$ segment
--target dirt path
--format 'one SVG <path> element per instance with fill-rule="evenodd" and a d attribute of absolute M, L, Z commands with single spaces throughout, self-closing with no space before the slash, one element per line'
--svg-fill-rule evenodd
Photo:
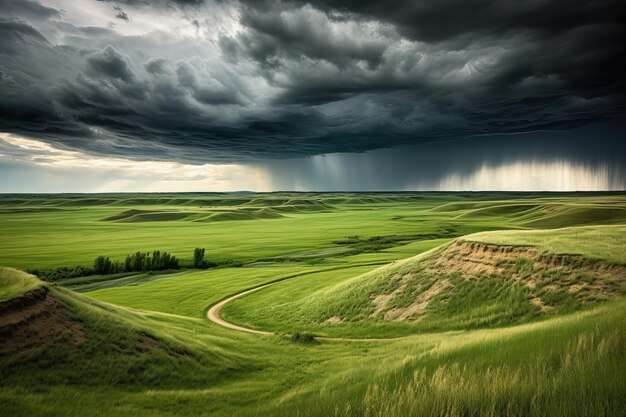
<path fill-rule="evenodd" d="M 207 318 L 211 321 L 223 327 L 250 333 L 265 335 L 269 335 L 274 334 L 271 332 L 257 330 L 244 327 L 230 323 L 220 318 L 219 313 L 223 306 L 236 299 L 274 284 L 270 283 L 241 292 L 231 296 L 217 303 L 210 308 L 207 313 Z"/>
<path fill-rule="evenodd" d="M 236 299 L 283 281 L 278 281 L 260 285 L 260 286 L 237 293 L 215 304 L 207 311 L 207 318 L 214 323 L 226 328 L 249 333 L 261 335 L 273 335 L 275 332 L 262 331 L 241 326 L 228 322 L 221 318 L 219 314 L 221 309 L 228 303 Z M 392 341 L 401 339 L 404 337 L 390 338 L 348 338 L 332 337 L 316 336 L 315 339 L 319 340 L 335 342 L 377 342 Z"/>

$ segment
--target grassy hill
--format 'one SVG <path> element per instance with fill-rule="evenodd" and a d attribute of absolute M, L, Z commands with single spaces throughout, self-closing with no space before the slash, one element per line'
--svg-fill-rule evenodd
<path fill-rule="evenodd" d="M 31 276 L 12 269 L 2 269 L 0 273 L 0 283 L 4 293 L 8 282 L 16 280 L 37 284 L 35 290 L 23 284 L 20 291 L 13 291 L 11 298 L 0 303 L 0 400 L 5 414 L 15 416 L 65 416 L 70 415 L 93 416 L 117 415 L 128 416 L 166 416 L 181 412 L 187 415 L 231 415 L 233 404 L 232 394 L 247 384 L 254 374 L 268 365 L 256 352 L 240 352 L 235 347 L 243 342 L 239 338 L 224 339 L 220 332 L 206 332 L 206 322 L 180 316 L 140 311 L 106 304 L 62 288 L 47 285 Z M 206 404 L 206 396 L 196 397 L 189 403 L 186 398 L 204 390 L 215 400 Z M 263 389 L 252 387 L 249 391 L 252 400 L 260 402 Z M 275 370 L 271 369 L 262 379 L 277 380 Z"/>
<path fill-rule="evenodd" d="M 302 294 L 292 291 L 299 283 L 283 283 L 234 301 L 224 308 L 223 317 L 255 328 L 305 330 L 331 336 L 347 335 L 371 337 L 388 337 L 415 332 L 457 330 L 517 324 L 579 310 L 626 295 L 626 268 L 623 249 L 626 226 L 605 226 L 538 231 L 487 232 L 464 237 L 409 259 L 398 261 L 358 276 Z M 289 301 L 279 296 L 279 292 L 291 295 Z"/>
<path fill-rule="evenodd" d="M 626 303 L 609 303 L 590 311 L 556 317 L 542 322 L 504 328 L 464 332 L 418 335 L 387 342 L 297 344 L 279 337 L 261 337 L 226 331 L 198 320 L 172 314 L 146 312 L 104 304 L 60 288 L 48 287 L 45 296 L 30 304 L 14 303 L 10 315 L 4 306 L 0 319 L 0 370 L 3 376 L 0 387 L 3 412 L 13 416 L 104 416 L 114 414 L 120 416 L 253 416 L 295 415 L 308 416 L 368 416 L 445 415 L 520 416 L 532 415 L 573 416 L 619 415 L 622 409 L 621 379 L 626 369 L 622 353 L 626 347 Z M 23 338 L 25 326 L 30 337 Z M 12 299 L 21 299 L 27 291 Z"/>
<path fill-rule="evenodd" d="M 30 287 L 22 286 L 22 290 L 0 304 L 0 349 L 3 386 L 11 386 L 11 381 L 28 382 L 45 385 L 96 385 L 103 383 L 131 387 L 141 381 L 142 386 L 176 387 L 198 381 L 197 371 L 209 372 L 217 378 L 221 369 L 232 365 L 232 357 L 204 354 L 193 344 L 183 344 L 173 338 L 165 326 L 149 319 L 142 313 L 98 302 L 65 289 L 47 285 L 28 274 L 7 268 L 0 270 L 1 289 L 6 288 L 7 278 L 29 283 Z"/>

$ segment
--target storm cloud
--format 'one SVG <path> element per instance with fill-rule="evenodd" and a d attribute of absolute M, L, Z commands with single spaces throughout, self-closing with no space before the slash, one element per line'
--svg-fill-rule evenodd
<path fill-rule="evenodd" d="M 82 0 L 74 2 L 22 0 L 0 0 L 0 131 L 34 138 L 64 149 L 73 149 L 104 156 L 121 156 L 132 159 L 175 160 L 186 163 L 245 162 L 304 157 L 341 152 L 353 152 L 462 139 L 470 143 L 477 136 L 500 135 L 501 140 L 520 143 L 528 132 L 557 132 L 605 123 L 625 132 L 624 8 L 619 0 L 576 1 L 546 0 L 527 2 L 485 0 L 401 1 L 226 1 L 164 0 L 159 2 Z"/>

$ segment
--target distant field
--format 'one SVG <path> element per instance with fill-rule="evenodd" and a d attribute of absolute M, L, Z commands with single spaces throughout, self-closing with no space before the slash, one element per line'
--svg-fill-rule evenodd
<path fill-rule="evenodd" d="M 550 228 L 554 225 L 532 223 L 559 217 L 558 227 L 592 224 L 625 223 L 624 197 L 617 195 L 569 197 L 565 195 L 467 194 L 408 194 L 350 194 L 176 195 L 117 195 L 1 196 L 0 202 L 0 264 L 22 268 L 42 268 L 91 264 L 96 256 L 105 255 L 122 260 L 127 253 L 158 249 L 170 252 L 182 259 L 189 260 L 194 247 L 205 247 L 209 256 L 215 259 L 234 259 L 247 261 L 278 256 L 288 256 L 307 251 L 337 248 L 336 242 L 351 236 L 366 238 L 378 236 L 394 237 L 410 235 L 406 243 L 420 238 L 425 239 L 455 237 L 486 230 L 529 228 Z M 281 216 L 265 216 L 259 212 L 277 213 Z"/>
<path fill-rule="evenodd" d="M 610 416 L 623 414 L 623 377 L 626 373 L 626 198 L 625 194 L 431 193 L 209 194 L 3 195 L 0 199 L 0 266 L 0 295 L 0 403 L 10 416 L 169 416 L 457 416 Z M 50 284 L 11 268 L 44 270 L 59 267 L 92 266 L 95 256 L 104 255 L 122 263 L 127 254 L 158 249 L 180 257 L 182 269 L 59 278 Z M 273 284 L 227 303 L 219 314 L 226 321 L 276 334 L 264 336 L 223 328 L 205 318 L 208 308 L 227 297 L 269 283 Z M 205 270 L 191 269 L 193 248 L 204 247 L 208 261 L 230 261 Z M 391 340 L 311 340 L 309 334 L 344 338 L 387 338 Z M 44 287 L 48 290 L 28 299 L 31 290 Z"/>

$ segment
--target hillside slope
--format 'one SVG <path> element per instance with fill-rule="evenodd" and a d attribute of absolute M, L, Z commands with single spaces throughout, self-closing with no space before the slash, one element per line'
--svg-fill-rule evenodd
<path fill-rule="evenodd" d="M 375 326 L 370 334 L 380 334 L 389 337 L 392 329 L 404 328 L 402 332 L 454 330 L 512 325 L 579 310 L 626 295 L 626 265 L 621 262 L 621 250 L 624 246 L 624 226 L 604 226 L 530 232 L 522 231 L 492 232 L 470 235 L 415 257 L 394 263 L 320 290 L 273 309 L 269 307 L 260 314 L 252 311 L 249 316 L 256 314 L 267 322 L 267 317 L 287 318 L 288 323 L 279 323 L 284 327 L 299 328 L 335 335 L 342 329 L 364 331 L 364 326 Z M 236 321 L 237 313 L 245 310 L 246 296 L 225 307 L 226 315 Z M 597 241 L 605 241 L 613 249 L 603 253 Z M 263 297 L 261 292 L 250 297 Z"/>
<path fill-rule="evenodd" d="M 185 322 L 178 320 L 174 329 L 165 317 L 155 320 L 140 312 L 101 303 L 68 290 L 44 284 L 34 276 L 4 267 L 0 272 L 0 283 L 3 288 L 11 278 L 37 284 L 34 288 L 26 287 L 11 298 L 0 302 L 0 393 L 2 398 L 14 386 L 66 386 L 79 385 L 87 387 L 105 386 L 132 391 L 134 386 L 168 388 L 192 387 L 220 380 L 227 369 L 237 369 L 236 361 L 229 355 L 207 350 L 205 345 L 199 345 L 185 339 L 186 334 L 194 332 L 185 330 Z"/>
<path fill-rule="evenodd" d="M 44 319 L 60 328 L 31 345 L 12 346 L 12 352 L 0 352 L 0 400 L 3 415 L 20 416 L 150 417 L 179 415 L 190 416 L 373 416 L 444 415 L 505 416 L 549 415 L 558 417 L 620 415 L 623 405 L 624 349 L 626 345 L 625 302 L 609 302 L 594 309 L 521 326 L 461 332 L 418 335 L 380 343 L 296 343 L 280 337 L 259 337 L 224 330 L 200 320 L 182 316 L 182 310 L 166 314 L 117 307 L 74 294 L 68 290 L 45 285 L 33 277 L 11 269 L 11 273 L 38 285 L 18 291 L 0 314 L 0 347 L 8 341 L 22 340 L 18 329 Z M 21 314 L 20 319 L 7 323 L 7 311 Z M 45 293 L 24 303 L 32 289 Z M 0 288 L 6 283 L 2 272 L 0 276 Z"/>

